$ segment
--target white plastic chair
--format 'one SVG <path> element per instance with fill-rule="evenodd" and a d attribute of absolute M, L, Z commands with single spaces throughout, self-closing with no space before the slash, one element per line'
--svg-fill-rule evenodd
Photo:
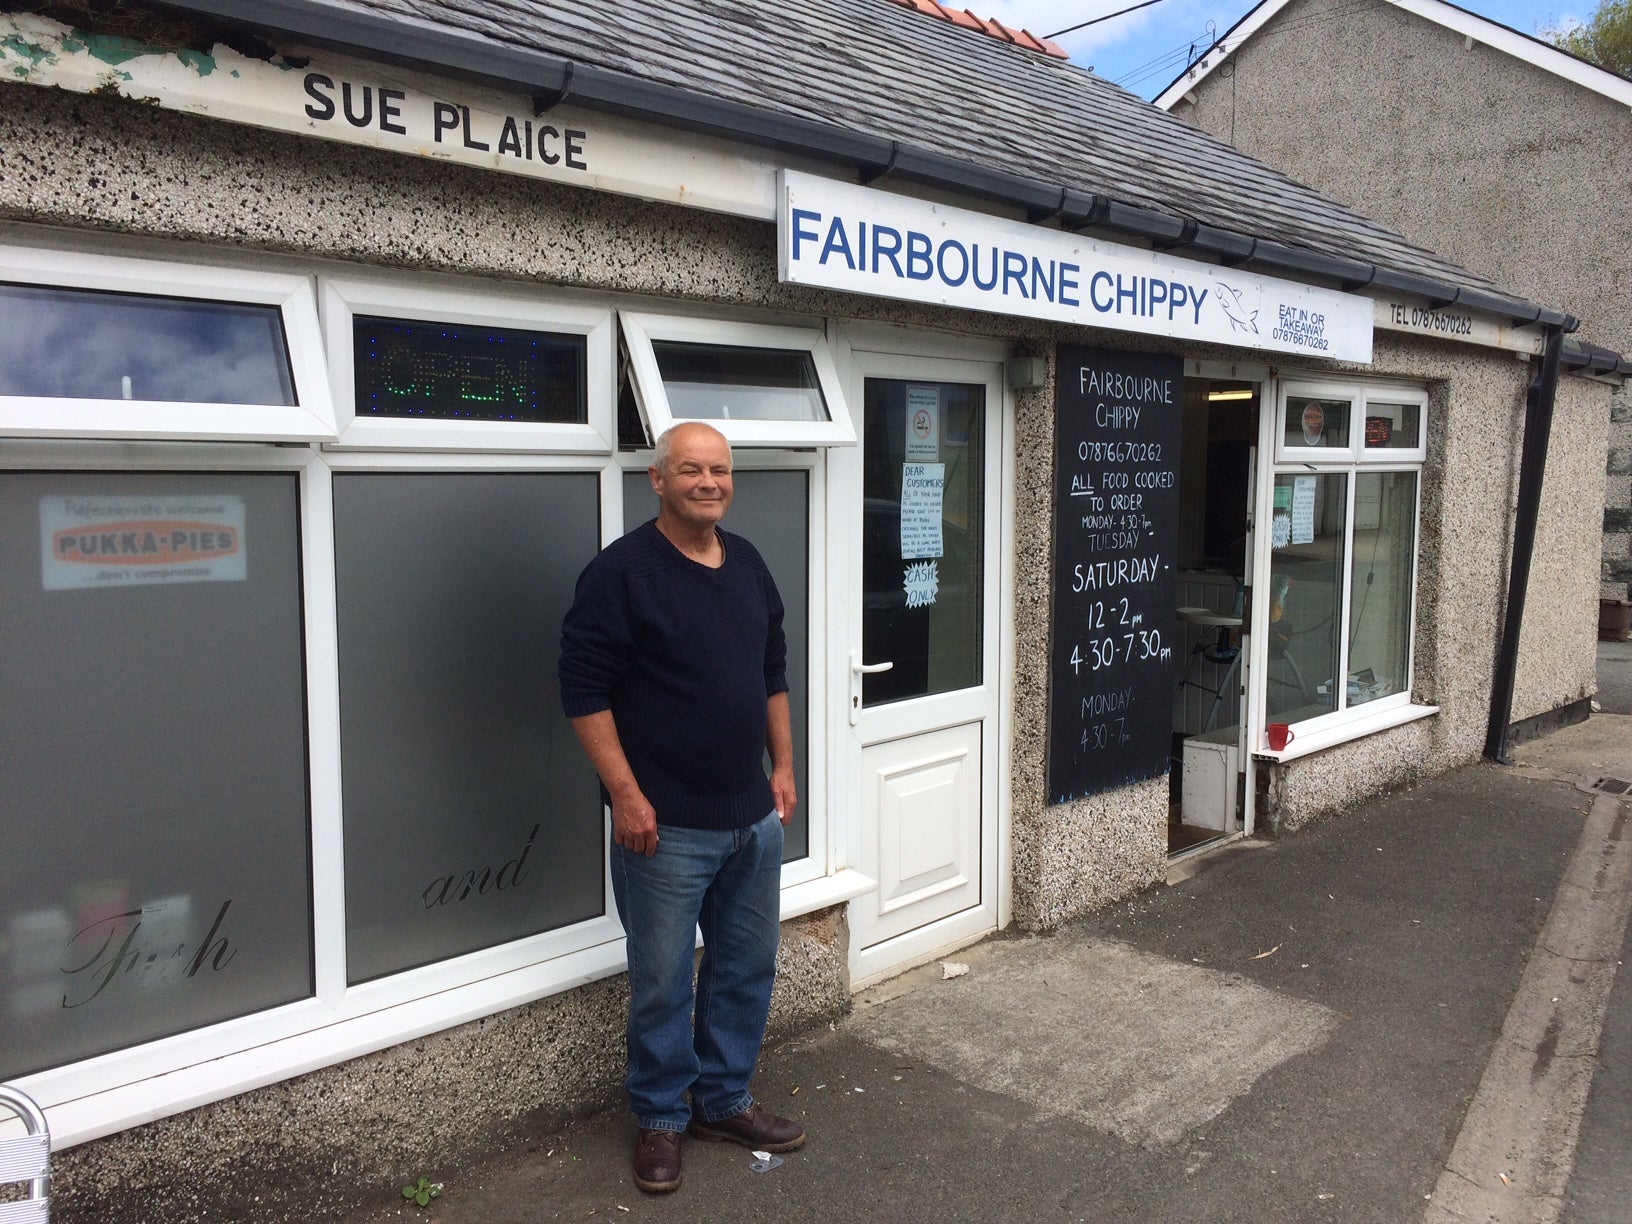
<path fill-rule="evenodd" d="M 0 1224 L 45 1224 L 49 1219 L 50 1176 L 49 1171 L 50 1142 L 48 1123 L 43 1111 L 24 1093 L 7 1085 L 0 1085 L 0 1106 L 8 1107 L 24 1123 L 26 1134 L 0 1140 L 0 1185 L 29 1182 L 29 1198 L 0 1204 Z"/>

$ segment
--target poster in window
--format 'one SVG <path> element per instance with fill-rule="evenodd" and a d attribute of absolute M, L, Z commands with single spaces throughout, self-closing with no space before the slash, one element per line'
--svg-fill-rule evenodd
<path fill-rule="evenodd" d="M 133 497 L 83 496 L 47 496 L 39 501 L 42 579 L 45 590 L 58 590 L 246 580 L 245 505 L 241 496 L 225 494 Z"/>

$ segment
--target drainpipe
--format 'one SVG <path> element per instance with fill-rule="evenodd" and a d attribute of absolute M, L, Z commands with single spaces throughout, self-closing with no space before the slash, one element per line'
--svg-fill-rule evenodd
<path fill-rule="evenodd" d="M 1528 388 L 1513 549 L 1507 594 L 1505 619 L 1493 682 L 1485 755 L 1502 765 L 1511 765 L 1507 750 L 1521 627 L 1539 515 L 1546 458 L 1559 376 L 1565 326 L 1545 326 L 1545 348 L 1541 363 Z"/>

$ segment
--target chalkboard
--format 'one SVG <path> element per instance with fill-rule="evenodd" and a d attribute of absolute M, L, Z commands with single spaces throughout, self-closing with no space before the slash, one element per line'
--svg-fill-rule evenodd
<path fill-rule="evenodd" d="M 1176 356 L 1128 353 L 1061 345 L 1058 356 L 1054 541 L 1055 550 L 1047 784 L 1050 802 L 1058 803 L 1164 774 L 1168 769 L 1176 667 L 1175 574 L 1179 509 L 1178 469 L 1182 419 L 1182 360 Z"/>

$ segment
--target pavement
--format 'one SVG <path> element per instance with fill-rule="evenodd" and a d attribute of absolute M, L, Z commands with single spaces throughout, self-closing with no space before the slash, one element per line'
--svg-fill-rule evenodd
<path fill-rule="evenodd" d="M 405 1205 L 395 1185 L 348 1218 L 354 1224 L 409 1218 L 478 1224 L 599 1218 L 689 1221 L 1384 1221 L 1625 1224 L 1632 1209 L 1632 983 L 1624 963 L 1632 888 L 1632 800 L 1580 787 L 1607 774 L 1632 781 L 1632 713 L 1605 713 L 1514 750 L 1514 767 L 1480 763 L 1387 795 L 1285 840 L 1241 842 L 1188 863 L 1172 882 L 1048 936 L 999 935 L 955 955 L 963 974 L 930 965 L 860 994 L 845 1020 L 766 1049 L 754 1090 L 768 1106 L 804 1122 L 810 1142 L 765 1173 L 735 1145 L 686 1143 L 684 1187 L 669 1196 L 644 1196 L 629 1181 L 630 1120 L 619 1111 L 582 1118 L 475 1165 L 426 1172 L 445 1189 L 426 1211 Z"/>

